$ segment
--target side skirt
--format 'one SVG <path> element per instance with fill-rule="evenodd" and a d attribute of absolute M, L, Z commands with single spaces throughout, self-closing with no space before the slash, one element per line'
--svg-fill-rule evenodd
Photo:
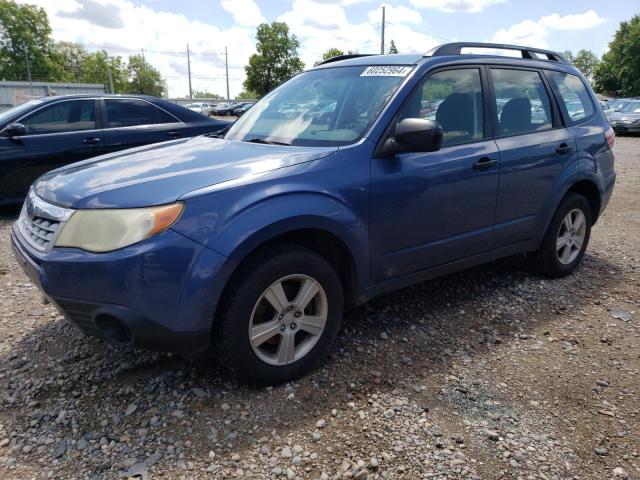
<path fill-rule="evenodd" d="M 401 276 L 381 281 L 374 284 L 366 290 L 355 295 L 354 300 L 355 305 L 361 305 L 376 296 L 387 292 L 400 289 L 435 278 L 447 275 L 512 255 L 536 250 L 539 247 L 540 239 L 520 242 L 459 260 L 440 265 Z"/>

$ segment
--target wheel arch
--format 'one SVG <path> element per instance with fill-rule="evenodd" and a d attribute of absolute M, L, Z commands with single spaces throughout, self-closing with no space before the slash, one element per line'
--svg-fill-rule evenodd
<path fill-rule="evenodd" d="M 586 179 L 582 179 L 573 184 L 565 193 L 562 198 L 566 197 L 567 194 L 572 193 L 577 193 L 585 197 L 590 207 L 593 226 L 595 224 L 599 216 L 601 209 L 602 200 L 600 191 L 597 186 L 592 180 Z"/>

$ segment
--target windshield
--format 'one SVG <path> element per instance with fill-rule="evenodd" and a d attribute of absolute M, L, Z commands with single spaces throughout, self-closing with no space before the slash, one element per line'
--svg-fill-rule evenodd
<path fill-rule="evenodd" d="M 0 113 L 0 126 L 3 126 L 5 122 L 9 121 L 9 119 L 20 113 L 25 111 L 29 109 L 34 106 L 42 103 L 42 101 L 37 99 L 33 99 L 15 107 L 4 112 Z"/>
<path fill-rule="evenodd" d="M 231 140 L 306 146 L 338 146 L 351 143 L 361 136 L 412 68 L 407 66 L 354 66 L 314 70 L 297 75 L 258 102 L 231 127 L 225 138 Z"/>
<path fill-rule="evenodd" d="M 620 108 L 621 113 L 622 112 L 629 113 L 640 113 L 640 102 L 629 102 L 625 104 Z"/>

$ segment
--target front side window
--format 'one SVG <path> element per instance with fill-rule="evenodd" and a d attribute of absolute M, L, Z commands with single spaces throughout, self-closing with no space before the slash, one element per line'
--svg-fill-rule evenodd
<path fill-rule="evenodd" d="M 133 99 L 107 99 L 105 102 L 107 118 L 107 127 L 112 128 L 136 126 L 170 123 L 176 122 L 175 118 L 151 104 L 144 101 Z"/>
<path fill-rule="evenodd" d="M 413 92 L 400 111 L 398 121 L 407 118 L 423 118 L 437 121 L 443 127 L 443 146 L 454 145 L 484 138 L 483 123 L 483 103 L 480 70 L 468 68 L 438 72 L 431 75 Z"/>
<path fill-rule="evenodd" d="M 412 68 L 408 66 L 351 66 L 318 69 L 299 74 L 272 92 L 256 104 L 231 127 L 225 138 L 229 140 L 258 142 L 305 146 L 337 146 L 352 143 L 363 134 Z"/>
<path fill-rule="evenodd" d="M 547 75 L 559 98 L 564 115 L 570 119 L 570 123 L 575 123 L 591 116 L 594 112 L 594 106 L 589 93 L 582 81 L 575 75 L 559 72 L 551 71 L 547 71 Z"/>
<path fill-rule="evenodd" d="M 501 69 L 490 69 L 495 92 L 495 100 L 498 117 L 498 132 L 500 136 L 506 136 L 530 133 L 547 130 L 553 128 L 550 99 L 539 72 L 534 71 Z"/>
<path fill-rule="evenodd" d="M 21 120 L 21 122 L 25 127 L 27 135 L 58 133 L 63 133 L 96 129 L 95 116 L 95 100 L 84 100 L 64 101 L 44 108 L 32 114 Z"/>

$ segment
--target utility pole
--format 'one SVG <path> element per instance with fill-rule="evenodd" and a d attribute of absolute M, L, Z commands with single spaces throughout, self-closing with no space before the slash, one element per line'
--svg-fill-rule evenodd
<path fill-rule="evenodd" d="M 188 71 L 189 91 L 189 98 L 191 99 L 193 98 L 192 93 L 191 71 L 190 62 L 190 54 L 189 45 L 187 42 L 187 51 Z"/>
<path fill-rule="evenodd" d="M 33 89 L 31 72 L 28 51 L 28 47 L 26 47 L 24 53 L 27 72 L 28 81 L 30 86 L 30 92 L 32 96 L 33 94 Z"/>
<path fill-rule="evenodd" d="M 141 51 L 143 62 L 146 63 L 145 54 L 145 49 L 143 48 L 141 48 Z"/>
<path fill-rule="evenodd" d="M 230 100 L 229 85 L 228 61 L 228 55 L 227 48 L 225 45 L 225 61 L 226 81 L 226 97 L 227 101 Z"/>
<path fill-rule="evenodd" d="M 383 56 L 385 53 L 385 22 L 386 24 L 385 17 L 385 6 L 382 6 L 382 14 L 381 35 L 381 41 L 380 52 Z"/>
<path fill-rule="evenodd" d="M 114 89 L 112 75 L 111 68 L 109 63 L 107 63 L 108 74 L 109 88 L 111 94 L 115 94 Z"/>

